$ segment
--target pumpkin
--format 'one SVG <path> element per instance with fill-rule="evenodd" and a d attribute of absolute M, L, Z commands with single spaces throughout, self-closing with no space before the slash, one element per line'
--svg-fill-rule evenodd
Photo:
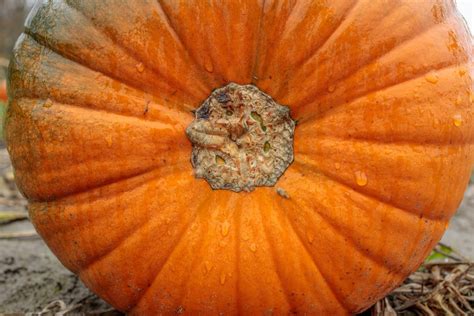
<path fill-rule="evenodd" d="M 474 124 L 472 84 L 472 39 L 452 0 L 334 1 L 234 0 L 230 1 L 146 0 L 101 1 L 45 0 L 37 2 L 15 47 L 9 75 L 10 100 L 6 122 L 6 139 L 18 186 L 29 201 L 29 213 L 34 226 L 56 256 L 92 290 L 115 307 L 132 315 L 186 314 L 285 314 L 344 315 L 363 311 L 403 281 L 420 264 L 441 237 L 462 198 L 473 163 Z"/>
<path fill-rule="evenodd" d="M 6 81 L 4 80 L 0 82 L 0 101 L 7 101 L 7 96 L 6 85 Z"/>

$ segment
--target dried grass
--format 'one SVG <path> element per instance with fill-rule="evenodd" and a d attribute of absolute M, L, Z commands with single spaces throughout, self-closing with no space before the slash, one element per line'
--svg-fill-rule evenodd
<path fill-rule="evenodd" d="M 398 315 L 407 316 L 417 315 L 430 316 L 444 315 L 451 316 L 470 316 L 474 315 L 474 262 L 467 260 L 454 250 L 446 245 L 438 244 L 429 258 L 436 258 L 424 263 L 417 271 L 408 277 L 402 285 L 376 304 L 371 310 L 371 316 L 394 316 Z"/>

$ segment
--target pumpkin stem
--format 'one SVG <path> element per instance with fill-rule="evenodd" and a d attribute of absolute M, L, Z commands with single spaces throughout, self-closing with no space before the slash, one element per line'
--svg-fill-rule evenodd
<path fill-rule="evenodd" d="M 240 85 L 231 83 L 226 86 L 215 90 L 195 112 L 195 120 L 186 128 L 186 133 L 193 145 L 191 161 L 195 171 L 196 178 L 205 178 L 213 189 L 225 189 L 237 192 L 254 190 L 258 186 L 274 186 L 279 178 L 293 161 L 293 140 L 295 123 L 290 116 L 289 108 L 276 103 L 272 98 L 252 85 Z"/>

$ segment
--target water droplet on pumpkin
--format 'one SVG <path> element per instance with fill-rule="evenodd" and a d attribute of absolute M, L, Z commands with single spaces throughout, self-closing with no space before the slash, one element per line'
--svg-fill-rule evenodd
<path fill-rule="evenodd" d="M 220 276 L 220 284 L 223 285 L 225 284 L 226 280 L 226 274 L 224 273 L 223 272 Z"/>
<path fill-rule="evenodd" d="M 221 230 L 221 232 L 224 237 L 228 235 L 230 226 L 230 223 L 228 221 L 224 221 L 226 222 L 222 223 Z"/>
<path fill-rule="evenodd" d="M 140 62 L 140 64 L 139 62 L 136 66 L 137 71 L 140 73 L 144 72 L 145 68 L 144 64 Z"/>
<path fill-rule="evenodd" d="M 341 164 L 336 162 L 335 165 L 335 169 L 338 170 L 341 168 Z"/>
<path fill-rule="evenodd" d="M 328 87 L 328 91 L 332 93 L 333 92 L 334 92 L 336 88 L 335 85 L 331 85 Z"/>
<path fill-rule="evenodd" d="M 453 122 L 456 127 L 460 127 L 462 124 L 462 116 L 459 114 L 457 114 L 453 116 Z"/>
<path fill-rule="evenodd" d="M 44 108 L 48 108 L 52 107 L 53 103 L 50 99 L 48 99 L 44 102 L 43 106 Z"/>
<path fill-rule="evenodd" d="M 210 59 L 206 59 L 204 63 L 204 68 L 210 73 L 212 73 L 214 69 L 213 66 L 213 65 Z"/>
<path fill-rule="evenodd" d="M 433 74 L 429 74 L 425 76 L 425 80 L 430 83 L 435 84 L 439 81 L 439 79 L 437 75 Z"/>
<path fill-rule="evenodd" d="M 111 135 L 107 135 L 105 138 L 105 139 L 107 143 L 108 147 L 111 147 L 113 142 L 112 137 Z"/>
<path fill-rule="evenodd" d="M 257 249 L 257 247 L 255 243 L 251 243 L 249 247 L 251 251 L 255 253 Z"/>
<path fill-rule="evenodd" d="M 312 244 L 314 240 L 314 236 L 313 232 L 312 232 L 308 230 L 306 234 L 307 238 L 309 243 Z"/>
<path fill-rule="evenodd" d="M 213 266 L 209 261 L 205 261 L 205 269 L 206 273 L 209 273 L 213 267 Z"/>
<path fill-rule="evenodd" d="M 367 176 L 364 172 L 360 171 L 356 171 L 355 174 L 356 181 L 357 185 L 362 186 L 363 186 L 367 185 L 368 181 Z"/>

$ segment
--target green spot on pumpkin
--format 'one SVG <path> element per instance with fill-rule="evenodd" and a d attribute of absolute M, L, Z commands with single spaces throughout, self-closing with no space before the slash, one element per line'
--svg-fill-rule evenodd
<path fill-rule="evenodd" d="M 267 128 L 263 123 L 263 118 L 256 112 L 251 112 L 250 117 L 259 123 L 262 130 L 262 131 L 266 132 Z"/>
<path fill-rule="evenodd" d="M 267 142 L 269 141 L 265 142 L 264 147 L 264 152 L 268 152 L 271 148 L 271 146 L 269 142 Z"/>

